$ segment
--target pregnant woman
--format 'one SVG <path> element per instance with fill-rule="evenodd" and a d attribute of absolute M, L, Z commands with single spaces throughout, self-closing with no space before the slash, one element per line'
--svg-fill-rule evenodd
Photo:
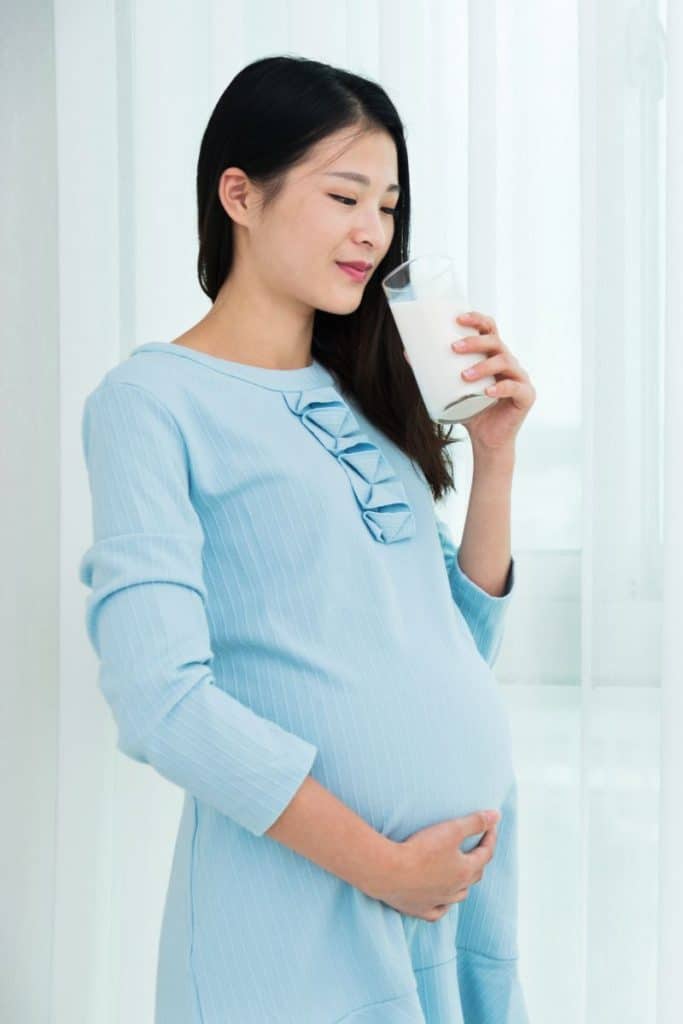
<path fill-rule="evenodd" d="M 185 791 L 162 925 L 156 983 L 156 1024 L 526 1024 L 528 1018 L 518 976 L 516 786 L 506 712 L 493 671 L 515 580 L 508 530 L 515 436 L 534 400 L 534 388 L 487 316 L 473 312 L 467 350 L 488 353 L 476 372 L 497 376 L 499 401 L 465 423 L 474 451 L 474 476 L 463 543 L 457 550 L 434 502 L 454 486 L 443 427 L 429 419 L 381 288 L 381 277 L 407 258 L 410 200 L 407 156 L 401 119 L 384 91 L 372 81 L 304 58 L 274 57 L 244 67 L 220 97 L 202 138 L 197 173 L 200 285 L 213 304 L 204 318 L 172 342 L 149 341 L 108 372 L 85 402 L 82 437 L 93 502 L 94 537 L 79 566 L 87 587 L 86 629 L 100 660 L 99 684 L 116 720 L 119 750 L 155 769 Z"/>

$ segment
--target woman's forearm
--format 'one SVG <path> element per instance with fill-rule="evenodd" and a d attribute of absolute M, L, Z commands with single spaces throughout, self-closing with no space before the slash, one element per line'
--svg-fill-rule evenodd
<path fill-rule="evenodd" d="M 374 897 L 387 882 L 396 868 L 400 846 L 377 831 L 309 774 L 286 808 L 265 834 L 277 840 L 367 894 Z"/>
<path fill-rule="evenodd" d="M 462 539 L 458 552 L 458 562 L 463 572 L 480 587 L 493 596 L 501 596 L 504 592 L 511 560 L 511 493 L 515 459 L 514 447 L 492 453 L 473 449 L 474 461 L 472 484 Z"/>

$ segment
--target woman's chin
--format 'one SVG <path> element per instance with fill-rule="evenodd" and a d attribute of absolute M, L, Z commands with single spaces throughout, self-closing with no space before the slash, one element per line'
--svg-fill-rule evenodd
<path fill-rule="evenodd" d="M 362 299 L 363 292 L 359 291 L 357 295 L 349 297 L 328 297 L 326 302 L 318 304 L 317 308 L 322 311 L 339 315 L 347 315 L 354 312 L 359 306 Z"/>

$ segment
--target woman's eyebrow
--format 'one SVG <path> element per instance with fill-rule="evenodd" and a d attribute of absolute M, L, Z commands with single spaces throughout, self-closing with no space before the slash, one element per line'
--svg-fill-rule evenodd
<path fill-rule="evenodd" d="M 335 176 L 355 181 L 367 186 L 371 184 L 370 179 L 366 176 L 357 172 L 342 172 L 327 172 L 327 176 Z M 387 187 L 386 191 L 400 192 L 400 186 L 394 182 Z"/>

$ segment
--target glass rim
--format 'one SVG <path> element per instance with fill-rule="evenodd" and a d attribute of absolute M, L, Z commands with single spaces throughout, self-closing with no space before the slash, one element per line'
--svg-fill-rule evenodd
<path fill-rule="evenodd" d="M 382 278 L 381 283 L 383 289 L 393 291 L 398 291 L 406 285 L 403 285 L 398 288 L 386 283 L 388 279 L 406 268 L 411 264 L 431 260 L 436 260 L 445 261 L 446 265 L 443 270 L 435 274 L 433 278 L 437 278 L 449 268 L 455 266 L 455 261 L 453 257 L 447 254 L 441 253 L 427 253 L 412 257 L 400 263 L 390 271 Z"/>

